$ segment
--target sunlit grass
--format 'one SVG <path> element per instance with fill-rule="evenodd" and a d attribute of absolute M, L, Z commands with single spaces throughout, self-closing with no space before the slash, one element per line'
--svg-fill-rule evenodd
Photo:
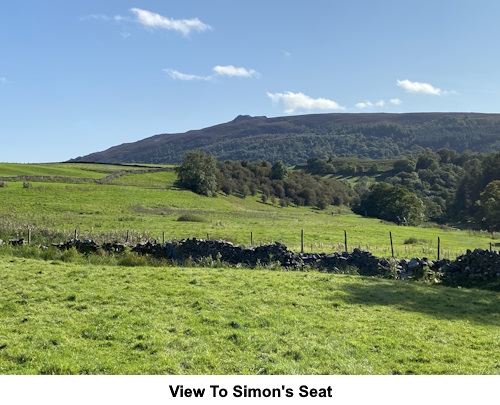
<path fill-rule="evenodd" d="M 96 179 L 105 177 L 109 174 L 109 170 L 105 170 L 105 166 L 99 165 L 81 165 L 41 164 L 20 164 L 10 163 L 8 164 L 0 163 L 0 177 L 33 176 L 52 176 L 72 178 L 89 178 Z"/>
<path fill-rule="evenodd" d="M 497 294 L 485 291 L 456 289 L 412 283 L 310 272 L 297 272 L 220 268 L 213 269 L 168 267 L 160 268 L 87 265 L 12 258 L 0 262 L 0 374 L 328 374 L 497 374 L 500 370 L 500 301 Z"/>
<path fill-rule="evenodd" d="M 131 254 L 120 256 L 92 255 L 86 258 L 72 251 L 0 247 L 0 374 L 498 374 L 500 370 L 499 295 L 488 291 L 453 289 L 422 284 L 311 272 L 286 272 L 276 266 L 268 269 L 174 267 Z M 65 179 L 59 182 L 30 180 L 30 188 L 23 188 L 23 181 L 8 181 L 8 188 L 0 188 L 0 239 L 26 237 L 31 227 L 32 245 L 61 242 L 75 236 L 103 241 L 125 241 L 128 230 L 130 243 L 153 238 L 176 239 L 190 237 L 224 239 L 249 246 L 251 231 L 255 244 L 281 241 L 294 251 L 300 251 L 300 232 L 304 229 L 305 251 L 328 252 L 344 250 L 344 229 L 348 238 L 348 251 L 358 247 L 380 256 L 391 256 L 388 232 L 392 233 L 396 257 L 426 256 L 433 259 L 437 256 L 437 237 L 441 237 L 442 257 L 454 257 L 467 249 L 489 248 L 489 242 L 498 243 L 498 235 L 438 228 L 402 227 L 353 214 L 345 207 L 331 207 L 322 211 L 306 207 L 284 207 L 261 202 L 260 196 L 207 198 L 174 188 L 175 171 L 150 172 L 148 168 L 131 168 L 107 165 L 24 165 L 0 164 L 0 176 L 57 176 Z"/>
<path fill-rule="evenodd" d="M 441 257 L 453 258 L 469 249 L 479 248 L 488 249 L 490 242 L 498 243 L 498 236 L 482 232 L 461 231 L 434 227 L 401 227 L 372 218 L 363 218 L 342 207 L 329 207 L 323 211 L 307 207 L 281 207 L 277 204 L 262 203 L 258 194 L 244 198 L 220 195 L 215 199 L 172 188 L 176 178 L 171 166 L 159 172 L 148 172 L 149 168 L 132 168 L 133 172 L 122 172 L 127 166 L 67 164 L 58 164 L 53 169 L 79 172 L 80 178 L 90 173 L 106 176 L 111 173 L 116 174 L 104 184 L 93 183 L 49 182 L 30 181 L 30 188 L 25 189 L 21 181 L 10 181 L 7 188 L 0 188 L 0 239 L 27 237 L 28 227 L 32 229 L 32 243 L 62 242 L 48 240 L 49 235 L 74 235 L 75 229 L 81 237 L 94 238 L 112 234 L 114 239 L 124 241 L 128 232 L 159 239 L 165 233 L 166 239 L 177 239 L 190 237 L 223 239 L 249 246 L 251 232 L 256 245 L 279 241 L 296 251 L 300 250 L 301 230 L 305 230 L 304 248 L 306 252 L 330 252 L 344 250 L 344 229 L 347 233 L 347 250 L 358 248 L 370 251 L 379 256 L 391 256 L 389 232 L 392 232 L 395 257 L 425 256 L 435 260 L 437 256 L 437 237 L 441 239 Z M 203 222 L 177 221 L 182 215 L 194 215 L 204 218 Z M 27 170 L 30 165 L 1 164 L 0 169 Z M 408 238 L 415 238 L 420 243 L 404 244 Z"/>
<path fill-rule="evenodd" d="M 172 170 L 161 171 L 159 172 L 137 173 L 128 173 L 111 180 L 110 183 L 112 184 L 125 185 L 129 185 L 142 187 L 149 188 L 163 188 L 172 187 L 177 179 L 176 173 Z"/>

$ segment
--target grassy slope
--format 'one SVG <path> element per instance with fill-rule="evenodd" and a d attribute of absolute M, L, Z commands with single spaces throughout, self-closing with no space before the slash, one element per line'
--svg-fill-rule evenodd
<path fill-rule="evenodd" d="M 178 268 L 133 268 L 93 266 L 12 258 L 0 262 L 0 373 L 149 374 L 161 373 L 200 374 L 391 374 L 395 373 L 442 374 L 498 374 L 500 370 L 500 302 L 498 294 L 484 291 L 455 289 L 411 283 L 309 272 L 286 272 L 265 270 Z"/>
<path fill-rule="evenodd" d="M 125 267 L 28 260 L 5 255 L 0 261 L 0 373 L 181 373 L 185 374 L 280 373 L 294 374 L 339 373 L 365 374 L 374 373 L 499 373 L 499 298 L 493 293 L 347 276 L 262 270 Z M 210 236 L 248 244 L 251 230 L 257 243 L 279 240 L 298 251 L 301 229 L 305 230 L 306 250 L 343 250 L 343 229 L 348 230 L 350 250 L 355 244 L 385 256 L 389 256 L 388 233 L 392 229 L 397 256 L 436 255 L 431 246 L 439 235 L 445 248 L 453 255 L 467 248 L 486 247 L 490 239 L 486 234 L 422 228 L 398 227 L 349 214 L 334 207 L 325 212 L 304 208 L 280 208 L 259 202 L 258 196 L 205 198 L 188 192 L 170 189 L 175 179 L 174 172 L 144 173 L 139 170 L 110 179 L 115 184 L 30 182 L 32 187 L 24 190 L 21 182 L 8 181 L 8 187 L 0 190 L 0 238 L 26 236 L 26 225 L 34 226 L 33 238 L 35 243 L 49 230 L 67 229 L 67 238 L 75 228 L 94 237 L 100 232 L 123 238 L 126 230 L 145 231 L 156 237 L 166 230 L 167 237 Z M 52 167 L 76 178 L 89 178 L 89 166 L 71 164 Z M 176 218 L 185 213 L 195 213 L 203 217 L 205 222 L 178 222 Z M 95 165 L 96 177 L 118 172 L 119 167 Z M 28 174 L 32 164 L 11 169 L 12 176 Z M 417 245 L 405 246 L 402 241 L 412 236 L 422 241 Z M 0 176 L 6 176 L 8 165 L 0 164 Z"/>
<path fill-rule="evenodd" d="M 174 183 L 177 179 L 176 173 L 172 170 L 168 171 L 136 174 L 137 173 L 128 173 L 111 180 L 109 184 L 125 185 L 148 188 L 161 188 L 172 187 Z"/>
<path fill-rule="evenodd" d="M 27 226 L 33 227 L 33 243 L 48 243 L 52 241 L 39 240 L 46 230 L 66 230 L 66 237 L 72 235 L 74 229 L 79 229 L 79 235 L 94 238 L 101 233 L 114 233 L 113 237 L 124 238 L 127 230 L 145 233 L 158 239 L 164 230 L 167 238 L 206 237 L 207 232 L 212 238 L 224 239 L 249 245 L 251 231 L 256 243 L 282 242 L 294 250 L 300 250 L 300 230 L 305 229 L 305 250 L 332 252 L 344 249 L 344 229 L 348 234 L 348 246 L 350 250 L 357 246 L 381 256 L 390 256 L 389 231 L 393 233 L 396 257 L 423 256 L 436 257 L 437 236 L 441 237 L 443 256 L 453 257 L 470 248 L 488 248 L 492 236 L 486 233 L 444 230 L 433 228 L 398 227 L 393 224 L 386 224 L 376 219 L 362 218 L 334 207 L 324 211 L 307 208 L 284 208 L 261 203 L 258 196 L 249 196 L 244 199 L 234 196 L 213 198 L 201 197 L 190 192 L 164 188 L 172 185 L 175 178 L 173 172 L 128 174 L 115 178 L 110 181 L 129 185 L 88 183 L 82 184 L 31 182 L 32 188 L 23 189 L 22 182 L 9 182 L 8 187 L 0 190 L 0 238 L 5 239 L 20 236 L 27 237 Z M 178 216 L 189 212 L 202 216 L 206 222 L 177 222 Z M 415 237 L 420 242 L 412 245 L 404 245 L 404 240 Z"/>
<path fill-rule="evenodd" d="M 54 176 L 72 178 L 89 178 L 94 179 L 103 178 L 115 171 L 123 170 L 123 166 L 118 166 L 91 164 L 61 164 L 57 163 L 43 164 L 28 164 L 0 163 L 0 177 L 33 176 Z"/>
<path fill-rule="evenodd" d="M 72 163 L 54 163 L 30 164 L 0 163 L 0 178 L 7 179 L 12 178 L 13 182 L 19 176 L 63 178 L 67 182 L 71 183 L 73 179 L 91 179 L 89 180 L 103 179 L 111 175 L 121 174 L 123 172 L 128 172 L 122 176 L 129 176 L 129 173 L 135 174 L 150 175 L 155 173 L 142 173 L 150 169 L 157 168 L 172 169 L 171 165 L 143 165 L 139 166 L 123 165 L 110 165 L 94 164 Z"/>

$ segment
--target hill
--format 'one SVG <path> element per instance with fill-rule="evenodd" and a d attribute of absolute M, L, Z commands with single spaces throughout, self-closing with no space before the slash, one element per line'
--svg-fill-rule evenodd
<path fill-rule="evenodd" d="M 179 163 L 186 150 L 202 149 L 213 155 L 219 160 L 238 160 L 247 159 L 251 161 L 263 160 L 272 161 L 282 160 L 288 164 L 301 163 L 312 157 L 337 156 L 347 156 L 363 158 L 389 158 L 419 151 L 423 148 L 439 149 L 446 148 L 461 152 L 465 150 L 480 151 L 500 150 L 500 114 L 457 113 L 353 114 L 333 113 L 270 118 L 264 117 L 239 116 L 233 121 L 198 130 L 174 134 L 160 134 L 132 143 L 127 143 L 71 160 L 77 162 L 121 163 L 126 162 L 151 163 Z"/>

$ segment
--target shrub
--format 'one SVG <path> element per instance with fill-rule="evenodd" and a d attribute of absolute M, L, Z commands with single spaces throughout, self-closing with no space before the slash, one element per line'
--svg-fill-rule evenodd
<path fill-rule="evenodd" d="M 118 265 L 129 267 L 145 266 L 148 265 L 148 264 L 147 260 L 145 256 L 140 255 L 130 252 L 126 252 L 118 261 Z"/>
<path fill-rule="evenodd" d="M 205 222 L 205 219 L 198 215 L 194 214 L 182 214 L 177 220 L 177 221 L 182 222 Z"/>
<path fill-rule="evenodd" d="M 40 258 L 46 261 L 55 260 L 56 260 L 61 256 L 61 252 L 57 249 L 53 247 L 50 247 L 47 249 L 42 250 L 40 254 Z"/>
<path fill-rule="evenodd" d="M 75 262 L 79 260 L 81 256 L 79 254 L 75 247 L 71 247 L 71 248 L 67 250 L 62 253 L 60 259 L 64 262 Z"/>

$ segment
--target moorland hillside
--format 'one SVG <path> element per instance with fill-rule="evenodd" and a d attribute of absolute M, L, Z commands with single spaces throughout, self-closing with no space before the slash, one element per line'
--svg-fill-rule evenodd
<path fill-rule="evenodd" d="M 500 114 L 456 113 L 443 113 L 367 114 L 334 113 L 330 114 L 316 114 L 270 118 L 264 117 L 239 116 L 232 121 L 202 129 L 173 134 L 160 134 L 134 142 L 111 147 L 106 150 L 75 158 L 75 162 L 128 163 L 180 163 L 186 150 L 202 149 L 219 160 L 264 160 L 272 162 L 281 160 L 286 164 L 304 163 L 309 157 L 344 156 L 364 158 L 390 158 L 411 153 L 416 154 L 424 148 L 435 150 L 446 148 L 461 152 L 468 150 L 479 152 L 500 150 Z"/>

